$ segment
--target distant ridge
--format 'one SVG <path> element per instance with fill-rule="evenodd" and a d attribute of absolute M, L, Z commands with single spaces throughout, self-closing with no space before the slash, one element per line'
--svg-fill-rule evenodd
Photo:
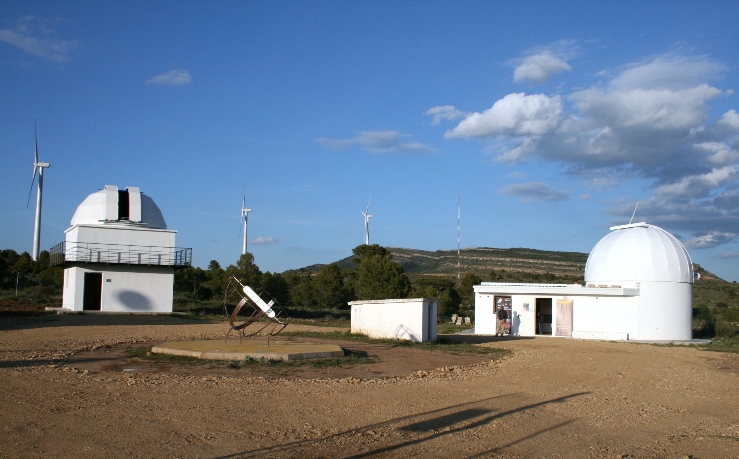
<path fill-rule="evenodd" d="M 487 275 L 492 270 L 516 271 L 542 274 L 549 273 L 557 275 L 565 275 L 578 277 L 584 275 L 584 269 L 588 254 L 575 252 L 560 252 L 521 248 L 498 249 L 494 248 L 472 248 L 461 250 L 461 271 L 463 275 L 470 272 Z M 457 270 L 457 250 L 426 251 L 422 250 L 393 247 L 386 247 L 392 254 L 394 259 L 403 266 L 406 273 L 414 275 L 447 276 L 456 276 Z M 342 269 L 353 268 L 352 255 L 336 262 Z M 319 271 L 324 265 L 317 264 L 302 268 L 308 271 Z"/>
<path fill-rule="evenodd" d="M 480 247 L 461 250 L 461 274 L 474 273 L 486 278 L 492 271 L 522 272 L 537 274 L 549 273 L 559 276 L 583 277 L 588 253 L 551 251 L 523 248 L 511 248 L 505 249 Z M 428 251 L 394 247 L 385 247 L 392 253 L 394 260 L 401 264 L 407 274 L 414 276 L 435 276 L 456 277 L 457 269 L 457 249 L 451 250 Z M 695 263 L 694 270 L 705 280 L 723 280 Z M 335 262 L 343 269 L 354 268 L 353 255 Z M 302 269 L 311 272 L 318 272 L 325 264 L 315 264 Z"/>

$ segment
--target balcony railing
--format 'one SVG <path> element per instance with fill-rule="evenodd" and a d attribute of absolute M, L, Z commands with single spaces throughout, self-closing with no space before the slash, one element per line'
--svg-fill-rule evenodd
<path fill-rule="evenodd" d="M 192 257 L 192 249 L 188 248 L 111 244 L 78 242 L 74 243 L 61 242 L 50 249 L 50 266 L 58 266 L 67 264 L 94 263 L 151 266 L 162 266 L 178 268 L 191 267 Z"/>

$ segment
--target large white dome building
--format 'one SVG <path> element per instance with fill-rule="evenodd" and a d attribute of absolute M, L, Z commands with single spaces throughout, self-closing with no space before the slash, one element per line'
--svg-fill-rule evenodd
<path fill-rule="evenodd" d="M 659 341 L 682 341 L 692 339 L 692 285 L 694 278 L 692 261 L 687 251 L 677 238 L 659 227 L 645 223 L 611 227 L 611 231 L 598 242 L 589 255 L 585 269 L 585 286 L 575 285 L 485 283 L 475 287 L 476 307 L 476 334 L 495 334 L 495 313 L 500 305 L 509 311 L 510 323 L 508 327 L 511 333 L 529 336 L 544 334 L 582 338 Z"/>
<path fill-rule="evenodd" d="M 77 311 L 86 310 L 149 313 L 172 312 L 174 269 L 189 266 L 191 262 L 191 249 L 175 248 L 176 231 L 168 229 L 161 211 L 154 201 L 134 186 L 120 191 L 117 186 L 107 185 L 103 189 L 90 194 L 77 208 L 71 220 L 71 226 L 66 231 L 65 241 L 50 250 L 51 264 L 65 266 L 63 298 L 63 308 Z"/>

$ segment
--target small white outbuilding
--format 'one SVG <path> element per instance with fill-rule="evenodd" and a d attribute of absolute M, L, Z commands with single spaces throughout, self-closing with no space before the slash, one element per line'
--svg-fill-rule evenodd
<path fill-rule="evenodd" d="M 159 313 L 172 311 L 174 270 L 191 265 L 191 249 L 175 248 L 176 231 L 168 229 L 160 209 L 151 198 L 145 195 L 135 186 L 120 191 L 117 186 L 106 185 L 103 189 L 89 195 L 78 207 L 67 230 L 65 240 L 50 250 L 51 265 L 64 267 L 63 308 L 75 311 L 92 310 L 115 312 Z"/>
<path fill-rule="evenodd" d="M 416 342 L 422 342 L 437 341 L 437 315 L 438 305 L 436 300 L 421 298 L 415 299 L 396 299 L 355 301 L 349 302 L 351 310 L 351 334 L 364 334 L 372 338 L 409 340 Z"/>
<path fill-rule="evenodd" d="M 685 247 L 671 234 L 656 226 L 644 223 L 611 227 L 611 232 L 599 241 L 589 255 L 585 269 L 585 285 L 489 283 L 485 282 L 475 287 L 475 334 L 496 334 L 496 313 L 499 306 L 510 311 L 508 327 L 511 334 L 524 336 L 549 335 L 589 339 L 666 341 L 692 340 L 692 288 L 694 277 L 692 261 Z"/>

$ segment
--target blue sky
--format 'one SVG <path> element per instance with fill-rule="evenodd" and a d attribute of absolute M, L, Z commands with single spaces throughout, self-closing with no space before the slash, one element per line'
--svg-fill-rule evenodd
<path fill-rule="evenodd" d="M 240 210 L 244 194 L 249 208 L 249 248 L 261 270 L 274 272 L 342 259 L 364 240 L 364 211 L 371 195 L 371 244 L 429 250 L 449 250 L 457 247 L 457 201 L 461 198 L 461 247 L 516 247 L 587 252 L 615 225 L 628 223 L 638 202 L 635 220 L 655 224 L 680 237 L 695 261 L 728 280 L 739 280 L 739 55 L 739 3 L 734 1 L 574 2 L 524 1 L 306 1 L 7 1 L 0 3 L 0 248 L 32 251 L 35 192 L 26 210 L 33 168 L 34 124 L 37 120 L 40 160 L 52 163 L 45 173 L 41 249 L 60 243 L 78 203 L 104 185 L 137 186 L 160 206 L 169 227 L 178 230 L 177 246 L 193 248 L 194 264 L 205 268 L 210 260 L 233 265 L 241 253 Z"/>

